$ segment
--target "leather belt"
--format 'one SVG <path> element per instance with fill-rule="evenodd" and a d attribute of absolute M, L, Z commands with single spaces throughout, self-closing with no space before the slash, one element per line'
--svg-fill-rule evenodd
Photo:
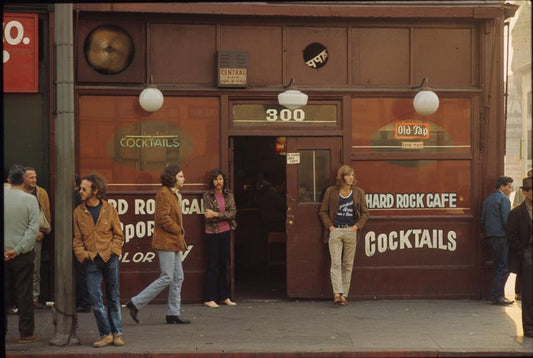
<path fill-rule="evenodd" d="M 345 224 L 334 224 L 334 227 L 337 228 L 349 228 L 353 226 L 346 224 Z"/>

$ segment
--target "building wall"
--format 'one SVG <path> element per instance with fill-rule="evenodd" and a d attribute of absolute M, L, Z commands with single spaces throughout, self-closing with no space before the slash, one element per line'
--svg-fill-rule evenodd
<path fill-rule="evenodd" d="M 482 199 L 493 190 L 494 180 L 503 169 L 503 29 L 504 9 L 491 6 L 474 8 L 470 13 L 463 7 L 415 11 L 407 6 L 388 10 L 389 18 L 378 15 L 378 8 L 345 7 L 346 13 L 364 8 L 358 16 L 336 15 L 326 21 L 317 22 L 313 11 L 296 16 L 279 15 L 277 6 L 232 5 L 215 14 L 201 7 L 180 5 L 187 15 L 175 10 L 166 12 L 160 7 L 119 5 L 104 9 L 96 5 L 82 5 L 76 21 L 76 73 L 78 164 L 81 175 L 94 171 L 103 173 L 110 184 L 112 201 L 119 209 L 127 234 L 122 273 L 124 298 L 135 293 L 157 275 L 158 267 L 149 244 L 153 196 L 161 170 L 168 161 L 178 161 L 187 175 L 184 210 L 190 248 L 185 266 L 187 281 L 184 300 L 196 300 L 202 297 L 205 255 L 202 238 L 202 205 L 199 196 L 206 188 L 208 170 L 218 166 L 226 170 L 231 167 L 230 140 L 232 136 L 274 136 L 332 138 L 341 139 L 343 161 L 355 167 L 371 204 L 369 225 L 361 233 L 354 297 L 479 297 L 485 294 L 491 266 L 487 249 L 479 239 L 479 215 Z M 130 63 L 121 72 L 110 74 L 97 72 L 87 53 L 87 39 L 107 25 L 119 26 L 130 37 L 135 51 Z M 291 121 L 270 123 L 264 115 L 281 110 L 275 98 L 292 77 L 311 100 L 302 111 L 307 117 L 316 108 L 336 107 L 331 124 Z M 217 53 L 222 50 L 248 51 L 247 86 L 243 88 L 217 87 Z M 415 88 L 425 77 L 441 99 L 440 111 L 425 118 L 415 113 L 411 103 Z M 155 83 L 165 94 L 164 108 L 152 114 L 141 110 L 136 96 L 149 83 Z M 326 285 L 301 285 L 302 276 L 297 290 L 288 290 L 293 297 L 327 297 L 330 293 Z M 297 255 L 298 272 L 319 272 L 327 281 L 327 262 L 310 263 Z M 328 55 L 312 63 L 302 55 L 308 45 L 320 42 Z M 244 125 L 235 122 L 238 105 L 259 105 L 259 111 L 249 112 Z M 180 150 L 157 144 L 155 137 L 163 134 L 180 138 Z M 122 145 L 131 137 L 150 136 L 153 141 L 139 148 Z M 408 134 L 401 132 L 415 127 L 428 133 Z M 383 200 L 375 198 L 394 198 L 393 207 Z M 111 38 L 104 36 L 100 43 L 105 44 Z M 100 52 L 100 60 L 109 56 Z"/>

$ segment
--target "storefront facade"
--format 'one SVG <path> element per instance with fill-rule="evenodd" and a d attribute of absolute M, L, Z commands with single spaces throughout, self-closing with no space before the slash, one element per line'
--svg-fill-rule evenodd
<path fill-rule="evenodd" d="M 330 298 L 329 255 L 317 214 L 323 190 L 334 183 L 336 171 L 342 163 L 354 167 L 359 186 L 365 190 L 371 217 L 359 237 L 350 297 L 357 298 L 483 298 L 491 271 L 488 252 L 480 238 L 479 218 L 481 203 L 503 171 L 504 130 L 503 101 L 503 28 L 508 9 L 501 3 L 467 2 L 454 5 L 442 1 L 423 5 L 373 4 L 310 5 L 306 4 L 74 4 L 75 28 L 76 170 L 82 175 L 98 172 L 109 181 L 110 201 L 116 206 L 124 226 L 126 242 L 121 260 L 121 296 L 125 299 L 140 291 L 159 274 L 158 260 L 150 245 L 153 228 L 154 198 L 162 169 L 169 163 L 180 163 L 186 178 L 183 206 L 188 247 L 184 260 L 185 278 L 183 297 L 186 301 L 202 300 L 205 271 L 202 193 L 206 190 L 210 170 L 220 168 L 226 172 L 237 202 L 239 226 L 233 239 L 232 282 L 236 298 L 251 297 L 275 279 L 279 296 L 294 298 Z M 414 112 L 412 100 L 423 77 L 441 99 L 437 113 L 423 116 Z M 292 111 L 277 104 L 277 96 L 291 80 L 310 97 L 306 106 Z M 164 93 L 164 104 L 157 112 L 146 112 L 139 104 L 139 92 L 152 83 Z M 246 293 L 241 287 L 255 281 Z"/>

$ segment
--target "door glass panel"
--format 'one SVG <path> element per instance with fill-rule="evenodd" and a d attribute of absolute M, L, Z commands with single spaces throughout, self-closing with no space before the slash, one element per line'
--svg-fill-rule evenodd
<path fill-rule="evenodd" d="M 300 150 L 300 162 L 298 165 L 298 193 L 299 203 L 321 203 L 323 194 L 329 184 L 330 162 L 330 150 Z"/>

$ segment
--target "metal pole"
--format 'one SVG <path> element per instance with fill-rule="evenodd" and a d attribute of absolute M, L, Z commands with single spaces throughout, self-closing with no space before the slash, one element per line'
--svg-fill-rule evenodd
<path fill-rule="evenodd" d="M 62 346 L 80 343 L 76 333 L 77 325 L 77 316 L 75 310 L 75 289 L 73 273 L 72 230 L 73 195 L 74 185 L 74 151 L 74 106 L 73 19 L 72 4 L 55 4 L 55 37 L 56 107 L 55 130 L 56 173 L 55 190 L 55 294 L 55 302 L 52 308 L 54 314 L 55 336 L 49 341 L 50 345 Z"/>

